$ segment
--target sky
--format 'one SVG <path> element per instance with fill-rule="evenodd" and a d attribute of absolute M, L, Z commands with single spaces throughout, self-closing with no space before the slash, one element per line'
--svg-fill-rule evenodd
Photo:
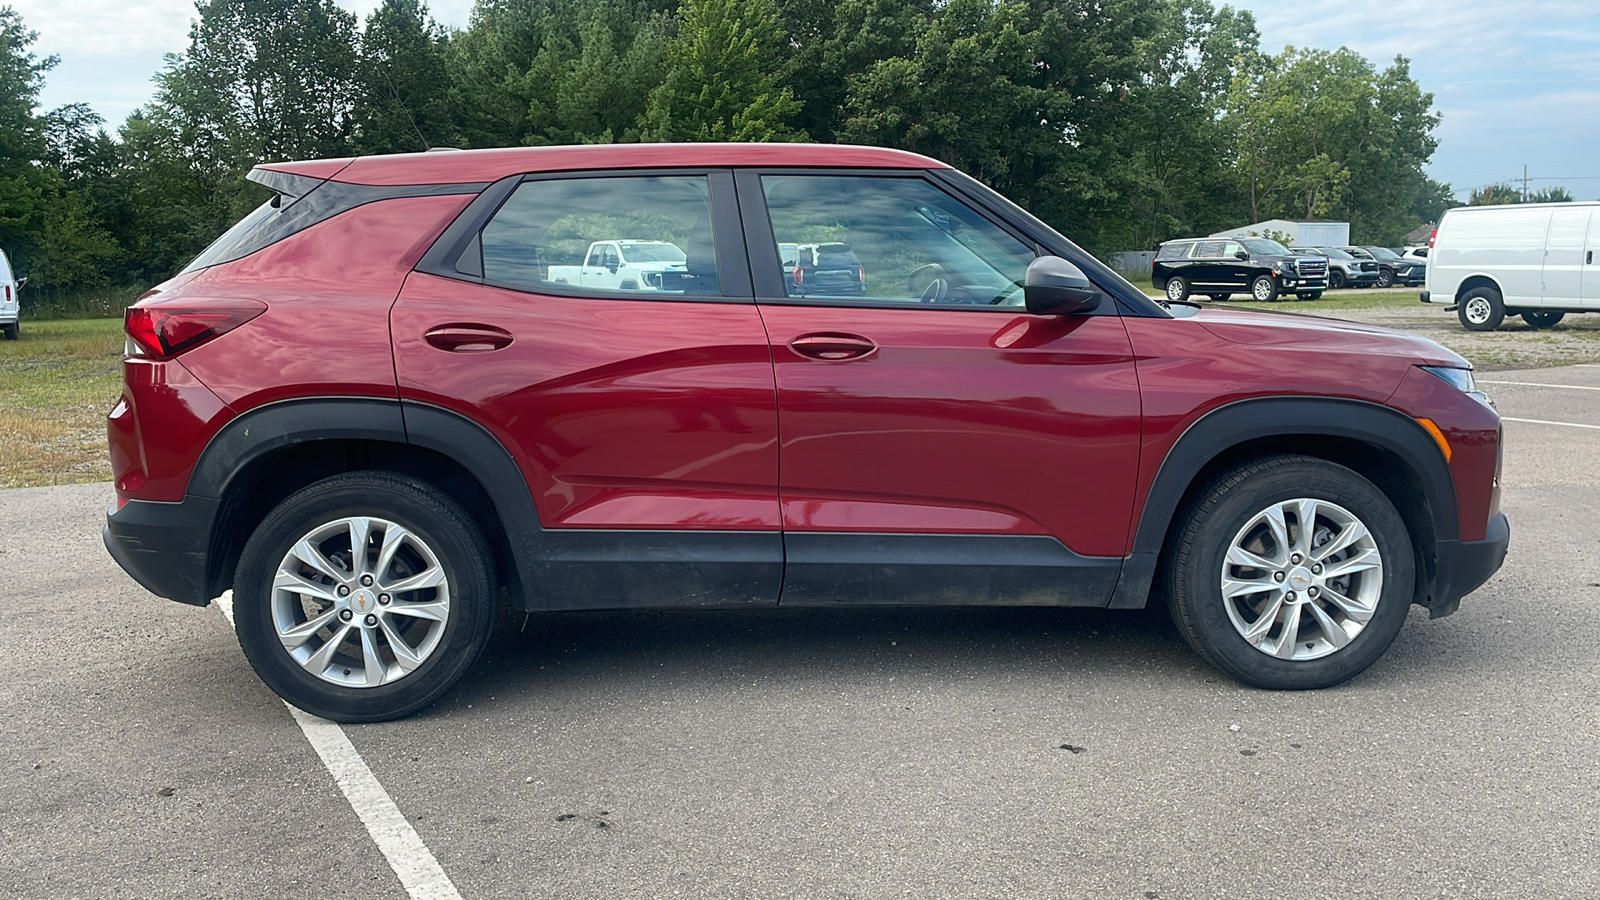
<path fill-rule="evenodd" d="M 1383 68 L 1399 53 L 1411 60 L 1412 75 L 1433 97 L 1443 120 L 1436 134 L 1440 145 L 1427 169 L 1434 178 L 1451 184 L 1462 198 L 1475 186 L 1521 178 L 1526 164 L 1530 189 L 1562 184 L 1580 199 L 1600 199 L 1600 1 L 1583 0 L 1245 0 L 1232 5 L 1250 9 L 1259 21 L 1263 49 L 1275 53 L 1287 45 L 1327 49 L 1348 46 Z M 61 63 L 47 75 L 41 105 L 46 109 L 72 102 L 88 102 L 113 128 L 152 94 L 151 76 L 161 68 L 164 54 L 185 50 L 193 0 L 0 0 L 14 7 L 39 38 L 32 50 L 41 55 L 58 54 Z M 432 0 L 432 15 L 446 25 L 461 28 L 468 24 L 472 0 Z M 365 17 L 377 0 L 338 0 L 342 6 Z"/>

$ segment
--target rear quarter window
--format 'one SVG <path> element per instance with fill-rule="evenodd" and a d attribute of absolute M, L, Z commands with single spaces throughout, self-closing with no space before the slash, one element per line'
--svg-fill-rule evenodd
<path fill-rule="evenodd" d="M 1161 245 L 1157 257 L 1159 259 L 1169 259 L 1180 258 L 1188 256 L 1189 251 L 1193 244 L 1188 242 L 1176 243 L 1171 242 Z"/>

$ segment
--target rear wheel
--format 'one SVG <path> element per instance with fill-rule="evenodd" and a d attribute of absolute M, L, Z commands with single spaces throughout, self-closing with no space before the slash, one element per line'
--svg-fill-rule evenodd
<path fill-rule="evenodd" d="M 3 335 L 6 340 L 15 340 L 19 339 L 20 333 L 20 327 L 18 323 L 9 323 L 0 328 L 0 331 L 3 331 Z"/>
<path fill-rule="evenodd" d="M 1543 329 L 1551 327 L 1562 321 L 1565 315 L 1564 311 L 1525 311 L 1521 312 L 1521 318 L 1530 326 L 1536 329 Z"/>
<path fill-rule="evenodd" d="M 1257 277 L 1252 281 L 1251 288 L 1252 297 L 1259 302 L 1271 302 L 1278 299 L 1279 289 L 1276 280 L 1269 275 L 1262 275 Z"/>
<path fill-rule="evenodd" d="M 1190 287 L 1186 278 L 1180 275 L 1176 275 L 1169 278 L 1164 287 L 1166 299 L 1170 302 L 1181 302 L 1187 299 L 1190 293 Z"/>
<path fill-rule="evenodd" d="M 235 621 L 240 645 L 259 676 L 285 700 L 307 712 L 340 722 L 371 722 L 403 717 L 437 700 L 468 670 L 487 642 L 496 606 L 490 550 L 466 510 L 420 481 L 390 473 L 366 472 L 335 476 L 306 487 L 280 503 L 252 534 L 242 554 L 234 582 Z"/>
<path fill-rule="evenodd" d="M 1187 642 L 1211 663 L 1244 683 L 1271 689 L 1310 689 L 1336 685 L 1364 671 L 1385 652 L 1405 620 L 1415 581 L 1411 541 L 1400 515 L 1381 490 L 1351 470 L 1324 460 L 1286 455 L 1257 460 L 1223 474 L 1204 487 L 1181 524 L 1166 573 L 1170 613 Z"/>
<path fill-rule="evenodd" d="M 1481 286 L 1468 291 L 1460 300 L 1457 308 L 1459 320 L 1465 329 L 1472 331 L 1493 331 L 1499 327 L 1505 317 L 1505 308 L 1499 291 L 1492 287 Z"/>

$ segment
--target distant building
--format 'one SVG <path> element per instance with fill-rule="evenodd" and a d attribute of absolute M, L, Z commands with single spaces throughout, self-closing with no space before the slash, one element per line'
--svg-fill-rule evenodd
<path fill-rule="evenodd" d="M 1426 244 L 1432 236 L 1437 223 L 1427 223 L 1406 234 L 1403 239 L 1405 246 L 1420 246 Z"/>
<path fill-rule="evenodd" d="M 1275 237 L 1291 245 L 1317 247 L 1339 247 L 1349 245 L 1349 223 L 1313 220 L 1302 221 L 1274 219 L 1216 233 L 1211 237 Z"/>

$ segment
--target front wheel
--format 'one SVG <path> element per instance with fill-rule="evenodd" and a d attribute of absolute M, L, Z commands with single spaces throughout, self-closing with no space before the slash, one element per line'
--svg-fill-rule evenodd
<path fill-rule="evenodd" d="M 1170 302 L 1181 302 L 1187 299 L 1190 293 L 1190 287 L 1186 278 L 1180 275 L 1176 275 L 1169 278 L 1164 287 L 1166 299 Z"/>
<path fill-rule="evenodd" d="M 467 671 L 487 643 L 496 606 L 491 552 L 466 510 L 421 481 L 391 473 L 363 472 L 330 477 L 302 489 L 279 504 L 253 532 L 241 556 L 233 584 L 237 638 L 257 674 L 283 699 L 309 713 L 340 722 L 374 722 L 406 716 L 437 700 Z"/>
<path fill-rule="evenodd" d="M 1524 311 L 1520 314 L 1526 324 L 1536 329 L 1543 329 L 1552 327 L 1562 321 L 1565 315 L 1564 311 Z"/>
<path fill-rule="evenodd" d="M 1465 329 L 1472 331 L 1494 331 L 1499 327 L 1505 317 L 1505 309 L 1499 291 L 1491 287 L 1484 286 L 1475 288 L 1467 292 L 1458 303 L 1458 318 Z"/>
<path fill-rule="evenodd" d="M 1171 615 L 1187 642 L 1211 663 L 1244 683 L 1271 689 L 1312 689 L 1336 685 L 1364 671 L 1385 652 L 1405 620 L 1414 586 L 1415 573 L 1411 541 L 1400 514 L 1381 491 L 1352 470 L 1324 460 L 1293 455 L 1262 458 L 1227 472 L 1207 484 L 1189 507 L 1175 540 L 1165 576 Z"/>
<path fill-rule="evenodd" d="M 1252 297 L 1259 302 L 1272 302 L 1278 298 L 1279 290 L 1276 280 L 1271 275 L 1262 275 L 1255 278 L 1252 282 L 1251 289 Z"/>
<path fill-rule="evenodd" d="M 1343 289 L 1347 283 L 1343 272 L 1337 269 L 1332 269 L 1329 274 L 1329 285 L 1330 289 Z"/>
<path fill-rule="evenodd" d="M 1394 271 L 1390 268 L 1386 267 L 1381 267 L 1379 271 L 1379 276 L 1377 282 L 1377 287 L 1382 288 L 1388 288 L 1393 285 L 1395 277 Z"/>

